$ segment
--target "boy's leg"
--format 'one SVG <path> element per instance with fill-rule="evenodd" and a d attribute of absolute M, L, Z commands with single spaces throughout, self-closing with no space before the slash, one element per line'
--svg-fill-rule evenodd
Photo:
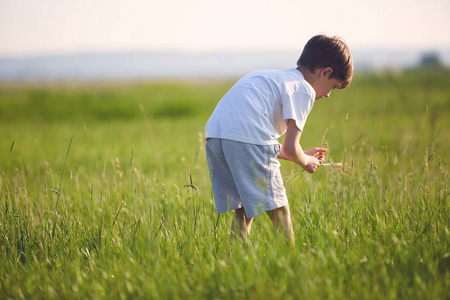
<path fill-rule="evenodd" d="M 295 239 L 290 213 L 289 204 L 286 204 L 286 205 L 277 209 L 272 210 L 267 212 L 273 224 L 276 231 L 283 229 L 285 238 L 293 245 L 295 245 Z"/>
<path fill-rule="evenodd" d="M 239 208 L 234 211 L 234 217 L 232 222 L 231 227 L 230 233 L 232 238 L 236 238 L 238 234 L 245 242 L 247 238 L 247 236 L 250 232 L 253 219 L 253 217 L 251 218 L 247 218 L 244 208 Z"/>

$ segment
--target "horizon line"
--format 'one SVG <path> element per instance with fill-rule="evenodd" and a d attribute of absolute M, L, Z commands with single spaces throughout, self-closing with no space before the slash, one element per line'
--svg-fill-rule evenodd
<path fill-rule="evenodd" d="M 84 55 L 109 54 L 141 53 L 176 54 L 187 54 L 191 55 L 200 54 L 207 54 L 242 53 L 296 53 L 300 54 L 303 48 L 298 50 L 292 49 L 239 49 L 234 50 L 220 49 L 195 49 L 155 48 L 140 48 L 118 49 L 111 48 L 113 49 L 91 49 L 69 50 L 59 50 L 16 53 L 9 52 L 5 53 L 0 53 L 0 59 L 20 59 L 50 57 L 58 56 L 63 57 Z M 441 53 L 450 52 L 450 46 L 446 47 L 418 47 L 414 48 L 408 47 L 384 47 L 354 47 L 351 51 L 351 53 L 375 52 L 378 51 L 395 53 L 396 52 L 423 53 Z"/>

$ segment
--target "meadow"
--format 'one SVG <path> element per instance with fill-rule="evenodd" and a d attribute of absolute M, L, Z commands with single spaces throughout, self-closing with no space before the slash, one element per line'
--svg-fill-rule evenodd
<path fill-rule="evenodd" d="M 296 242 L 295 248 L 290 246 L 274 231 L 267 215 L 256 217 L 247 243 L 230 239 L 231 214 L 216 215 L 204 150 L 204 126 L 214 107 L 236 80 L 216 80 L 115 82 L 0 83 L 0 299 L 307 299 L 448 299 L 450 295 L 450 196 L 448 167 L 450 142 L 450 70 L 410 70 L 399 73 L 356 74 L 349 89 L 333 91 L 330 98 L 317 100 L 300 141 L 304 149 L 325 144 L 329 148 L 326 163 L 341 163 L 350 169 L 343 170 L 324 166 L 311 175 L 291 163 L 282 161 L 282 170 L 290 203 Z"/>

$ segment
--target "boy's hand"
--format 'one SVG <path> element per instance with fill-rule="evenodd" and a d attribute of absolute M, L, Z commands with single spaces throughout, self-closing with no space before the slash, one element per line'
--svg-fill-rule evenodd
<path fill-rule="evenodd" d="M 312 173 L 324 162 L 325 158 L 324 153 L 328 150 L 324 148 L 319 148 L 315 147 L 315 148 L 310 149 L 303 152 L 307 155 L 307 164 L 303 167 L 307 172 Z"/>
<path fill-rule="evenodd" d="M 307 156 L 306 160 L 307 162 L 305 166 L 302 166 L 304 170 L 305 170 L 309 173 L 311 173 L 315 172 L 318 167 L 319 167 L 321 163 L 317 157 L 307 155 L 306 158 Z"/>

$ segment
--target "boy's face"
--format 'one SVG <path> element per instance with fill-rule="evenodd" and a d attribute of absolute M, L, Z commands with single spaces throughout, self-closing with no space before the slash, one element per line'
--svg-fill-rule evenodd
<path fill-rule="evenodd" d="M 342 81 L 338 79 L 334 78 L 330 78 L 330 76 L 333 71 L 331 67 L 325 67 L 327 68 L 322 68 L 315 70 L 314 75 L 315 79 L 312 85 L 316 93 L 316 100 L 325 97 L 329 97 L 333 89 L 337 89 L 341 85 Z"/>
<path fill-rule="evenodd" d="M 325 77 L 318 81 L 316 85 L 314 88 L 316 92 L 316 100 L 325 97 L 329 97 L 333 89 L 337 89 L 340 85 L 341 81 L 334 78 L 329 78 L 329 76 Z"/>

